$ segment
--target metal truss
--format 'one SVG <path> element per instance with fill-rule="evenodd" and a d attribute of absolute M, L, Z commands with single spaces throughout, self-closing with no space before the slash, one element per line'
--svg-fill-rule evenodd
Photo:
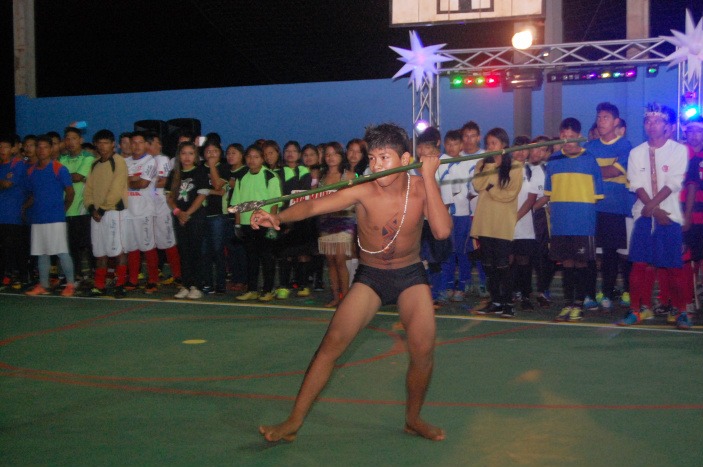
<path fill-rule="evenodd" d="M 441 54 L 453 60 L 438 64 L 438 75 L 447 75 L 456 72 L 478 72 L 501 71 L 520 68 L 555 69 L 578 67 L 615 65 L 625 66 L 662 64 L 666 62 L 666 57 L 674 51 L 674 46 L 665 39 L 660 38 L 601 41 L 544 45 L 535 45 L 527 49 L 519 50 L 509 47 L 494 48 L 441 50 Z M 425 79 L 418 90 L 413 83 L 413 127 L 419 120 L 424 120 L 439 128 L 439 77 L 434 75 Z M 687 62 L 679 64 L 678 96 L 682 96 L 686 91 L 697 90 L 700 106 L 701 92 L 701 79 L 694 83 L 687 79 Z M 681 99 L 678 103 L 678 111 L 681 112 Z M 414 143 L 417 130 L 413 131 Z"/>

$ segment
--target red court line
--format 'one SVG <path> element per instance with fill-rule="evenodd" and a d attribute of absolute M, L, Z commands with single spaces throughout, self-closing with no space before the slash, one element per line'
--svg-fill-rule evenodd
<path fill-rule="evenodd" d="M 434 407 L 479 408 L 541 410 L 600 410 L 623 411 L 694 410 L 703 410 L 703 404 L 655 404 L 649 405 L 643 404 L 621 405 L 591 404 L 535 404 L 501 403 L 444 402 L 439 401 L 426 401 L 423 405 Z M 138 392 L 158 394 L 224 398 L 295 401 L 295 396 L 289 396 L 249 393 L 232 393 L 220 391 L 188 390 L 182 389 L 136 386 L 102 383 L 78 380 L 64 380 L 45 377 L 38 375 L 24 375 L 27 379 L 80 386 L 131 392 Z M 406 401 L 396 400 L 376 400 L 320 397 L 316 402 L 327 403 L 369 405 L 404 406 Z"/>
<path fill-rule="evenodd" d="M 28 338 L 69 330 L 87 327 L 93 324 L 94 322 L 123 314 L 133 311 L 137 309 L 145 308 L 148 304 L 140 304 L 103 315 L 83 320 L 56 328 L 37 331 L 11 337 L 0 341 L 0 346 L 4 346 L 16 341 Z"/>

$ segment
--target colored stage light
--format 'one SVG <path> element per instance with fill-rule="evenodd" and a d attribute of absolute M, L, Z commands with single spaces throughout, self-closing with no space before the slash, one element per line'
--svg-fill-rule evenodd
<path fill-rule="evenodd" d="M 478 73 L 474 73 L 472 74 L 459 74 L 450 76 L 450 89 L 457 89 L 480 88 L 490 88 L 499 86 L 501 81 L 500 75 L 495 73 L 484 74 Z"/>
<path fill-rule="evenodd" d="M 617 68 L 609 67 L 601 67 L 597 68 L 576 68 L 547 72 L 547 78 L 548 82 L 580 83 L 585 82 L 624 81 L 629 81 L 634 80 L 637 76 L 637 68 L 629 68 L 621 67 Z"/>

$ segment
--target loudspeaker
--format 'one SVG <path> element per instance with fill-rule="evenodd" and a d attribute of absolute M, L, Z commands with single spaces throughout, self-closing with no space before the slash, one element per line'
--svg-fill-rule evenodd
<path fill-rule="evenodd" d="M 168 133 L 167 130 L 167 122 L 160 120 L 141 120 L 134 123 L 134 131 L 152 132 L 158 135 L 163 146 Z"/>
<path fill-rule="evenodd" d="M 201 121 L 194 118 L 178 118 L 169 120 L 166 122 L 167 126 L 167 136 L 164 145 L 164 152 L 171 157 L 175 156 L 179 137 L 183 132 L 187 132 L 196 137 L 201 135 Z"/>

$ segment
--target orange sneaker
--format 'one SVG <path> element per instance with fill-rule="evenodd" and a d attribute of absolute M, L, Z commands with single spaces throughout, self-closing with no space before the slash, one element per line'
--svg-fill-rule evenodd
<path fill-rule="evenodd" d="M 46 295 L 50 295 L 50 292 L 45 289 L 44 287 L 39 284 L 37 284 L 31 289 L 25 292 L 25 295 L 32 296 Z"/>
<path fill-rule="evenodd" d="M 61 294 L 62 297 L 71 297 L 74 295 L 75 291 L 75 285 L 73 284 L 67 284 Z"/>

